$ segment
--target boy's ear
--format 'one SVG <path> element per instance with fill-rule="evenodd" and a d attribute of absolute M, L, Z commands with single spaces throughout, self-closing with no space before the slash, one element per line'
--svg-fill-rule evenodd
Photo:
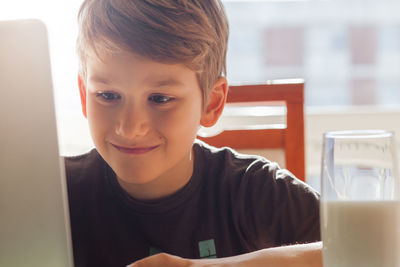
<path fill-rule="evenodd" d="M 220 77 L 216 82 L 213 87 L 208 97 L 207 104 L 200 120 L 200 124 L 205 127 L 210 127 L 214 125 L 218 120 L 224 108 L 227 96 L 228 90 L 228 86 L 227 81 L 225 77 Z"/>
<path fill-rule="evenodd" d="M 80 76 L 82 75 L 78 75 L 78 83 L 80 95 L 82 110 L 83 114 L 87 119 L 86 102 L 86 87 L 82 77 Z"/>

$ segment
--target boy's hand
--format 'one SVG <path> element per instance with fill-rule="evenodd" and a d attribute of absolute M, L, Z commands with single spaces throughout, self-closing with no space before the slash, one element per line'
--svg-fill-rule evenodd
<path fill-rule="evenodd" d="M 183 267 L 230 266 L 244 266 L 249 267 L 264 266 L 287 267 L 322 267 L 322 243 L 320 242 L 307 244 L 290 246 L 266 249 L 232 257 L 213 259 L 187 259 L 163 253 L 152 256 L 138 261 L 128 266 L 129 267 L 154 267 L 158 266 L 169 267 Z"/>
<path fill-rule="evenodd" d="M 164 253 L 160 253 L 143 259 L 136 262 L 132 264 L 127 266 L 128 267 L 155 267 L 159 266 L 170 267 L 168 266 L 175 267 L 181 267 L 198 266 L 200 267 L 202 265 L 195 265 L 193 264 L 195 260 L 186 259 L 168 254 Z"/>

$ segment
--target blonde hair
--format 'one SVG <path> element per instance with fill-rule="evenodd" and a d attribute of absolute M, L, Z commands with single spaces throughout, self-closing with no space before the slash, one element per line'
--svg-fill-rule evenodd
<path fill-rule="evenodd" d="M 86 77 L 86 53 L 88 49 L 93 49 L 97 54 L 100 49 L 108 52 L 127 51 L 135 53 L 155 61 L 165 63 L 181 63 L 196 72 L 198 82 L 203 94 L 203 102 L 207 99 L 209 93 L 217 79 L 223 75 L 226 76 L 226 56 L 229 31 L 228 23 L 222 3 L 218 0 L 85 0 L 81 6 L 78 17 L 79 29 L 79 34 L 77 42 L 77 50 L 81 66 L 80 71 L 82 76 Z"/>

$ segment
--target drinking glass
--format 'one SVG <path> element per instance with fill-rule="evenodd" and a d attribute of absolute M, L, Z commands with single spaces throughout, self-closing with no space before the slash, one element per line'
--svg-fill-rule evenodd
<path fill-rule="evenodd" d="M 323 261 L 324 267 L 395 267 L 400 266 L 400 213 L 399 180 L 394 135 L 391 131 L 379 130 L 361 130 L 357 131 L 342 131 L 328 132 L 324 134 L 321 177 L 321 230 L 323 245 Z"/>

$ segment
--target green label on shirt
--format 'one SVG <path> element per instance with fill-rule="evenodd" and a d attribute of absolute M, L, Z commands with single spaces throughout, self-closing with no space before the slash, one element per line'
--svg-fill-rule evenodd
<path fill-rule="evenodd" d="M 211 239 L 209 240 L 201 241 L 199 242 L 199 246 L 200 258 L 217 258 L 215 245 L 214 240 L 215 239 Z"/>

